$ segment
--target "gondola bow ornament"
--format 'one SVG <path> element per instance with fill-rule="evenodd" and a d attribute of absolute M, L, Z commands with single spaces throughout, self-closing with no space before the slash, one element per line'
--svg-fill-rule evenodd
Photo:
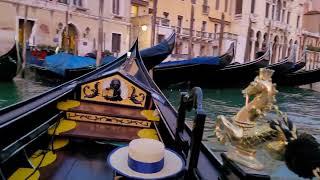
<path fill-rule="evenodd" d="M 257 126 L 257 120 L 262 118 L 274 107 L 275 99 L 277 92 L 271 78 L 273 71 L 268 69 L 261 68 L 259 74 L 255 79 L 243 92 L 246 98 L 246 104 L 233 118 L 229 119 L 222 115 L 218 116 L 217 118 L 215 130 L 216 135 L 219 141 L 223 142 L 230 141 L 232 146 L 227 153 L 228 158 L 250 168 L 259 170 L 263 169 L 263 164 L 256 159 L 256 145 L 266 140 L 268 136 L 275 136 L 274 131 L 267 125 Z M 254 97 L 252 101 L 249 100 L 252 95 Z"/>

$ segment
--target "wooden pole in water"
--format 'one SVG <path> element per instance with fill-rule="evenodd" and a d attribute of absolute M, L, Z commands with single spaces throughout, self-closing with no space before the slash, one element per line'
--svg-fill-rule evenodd
<path fill-rule="evenodd" d="M 103 23 L 102 19 L 103 13 L 104 0 L 100 0 L 99 3 L 99 21 L 98 38 L 98 45 L 97 50 L 96 63 L 96 67 L 100 66 L 101 64 L 101 59 L 102 47 L 103 31 Z"/>
<path fill-rule="evenodd" d="M 28 10 L 29 6 L 27 5 L 25 5 L 24 23 L 23 26 L 23 41 L 22 46 L 23 50 L 22 54 L 23 58 L 21 59 L 23 59 L 21 72 L 21 77 L 24 77 L 24 73 L 26 65 L 27 60 L 26 57 L 26 53 L 27 37 L 27 26 Z"/>
<path fill-rule="evenodd" d="M 154 46 L 155 38 L 156 21 L 157 12 L 157 8 L 158 0 L 153 0 L 153 7 L 152 16 L 152 20 L 151 35 L 151 46 Z"/>
<path fill-rule="evenodd" d="M 192 57 L 192 52 L 193 48 L 192 47 L 193 33 L 194 17 L 194 2 L 195 4 L 194 0 L 191 0 L 192 4 L 191 5 L 191 10 L 190 21 L 189 36 L 188 52 L 188 58 L 191 59 Z"/>
<path fill-rule="evenodd" d="M 224 29 L 225 23 L 224 19 L 225 17 L 224 13 L 222 13 L 221 20 L 220 32 L 219 41 L 219 55 L 222 55 L 222 51 L 223 39 Z"/>
<path fill-rule="evenodd" d="M 65 21 L 66 25 L 65 30 L 65 35 L 66 41 L 64 42 L 65 44 L 65 50 L 68 54 L 69 50 L 69 40 L 70 42 L 69 33 L 69 7 L 71 3 L 72 2 L 70 2 L 67 7 L 67 10 L 65 16 Z M 62 36 L 64 35 L 63 33 Z"/>
<path fill-rule="evenodd" d="M 245 61 L 250 61 L 250 51 L 251 47 L 249 47 L 251 42 L 251 37 L 252 33 L 251 32 L 252 22 L 249 16 L 249 24 L 247 32 L 247 37 L 246 42 L 247 40 L 245 48 Z M 252 44 L 251 45 L 252 47 Z"/>

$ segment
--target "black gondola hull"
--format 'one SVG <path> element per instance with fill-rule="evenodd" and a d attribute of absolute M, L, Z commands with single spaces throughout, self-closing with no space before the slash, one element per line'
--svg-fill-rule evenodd
<path fill-rule="evenodd" d="M 0 57 L 0 81 L 10 81 L 16 76 L 17 68 L 17 56 L 16 45 L 14 45 L 10 50 L 9 52 L 4 55 Z"/>
<path fill-rule="evenodd" d="M 273 82 L 277 84 L 279 86 L 297 86 L 309 84 L 313 83 L 318 82 L 320 81 L 320 68 L 316 68 L 318 69 L 310 70 L 305 70 L 287 74 L 278 78 L 274 79 Z"/>
<path fill-rule="evenodd" d="M 191 67 L 186 70 L 188 68 L 179 69 L 179 71 L 176 70 L 167 75 L 168 72 L 163 72 L 156 70 L 154 72 L 154 79 L 157 84 L 161 87 L 166 87 L 173 83 L 172 82 L 178 79 L 175 83 L 185 83 L 190 81 L 192 85 L 209 88 L 239 87 L 244 86 L 251 82 L 258 73 L 259 68 L 267 67 L 269 60 L 262 59 L 258 61 L 250 63 L 243 64 L 239 64 L 227 66 L 221 70 L 217 66 L 213 68 L 209 66 L 204 66 L 206 65 L 201 66 Z"/>

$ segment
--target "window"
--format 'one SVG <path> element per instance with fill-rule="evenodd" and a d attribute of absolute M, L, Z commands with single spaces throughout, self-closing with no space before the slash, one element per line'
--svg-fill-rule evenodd
<path fill-rule="evenodd" d="M 272 10 L 271 19 L 274 19 L 275 7 L 275 5 L 272 5 Z"/>
<path fill-rule="evenodd" d="M 218 29 L 218 24 L 214 24 L 214 33 L 217 33 Z"/>
<path fill-rule="evenodd" d="M 227 12 L 228 10 L 228 0 L 225 0 L 225 4 L 224 11 Z"/>
<path fill-rule="evenodd" d="M 236 0 L 235 13 L 236 14 L 242 14 L 242 0 Z"/>
<path fill-rule="evenodd" d="M 59 3 L 68 4 L 69 4 L 68 1 L 69 0 L 58 0 Z"/>
<path fill-rule="evenodd" d="M 131 17 L 137 17 L 138 15 L 138 10 L 139 10 L 138 6 L 134 5 L 132 5 L 131 8 Z"/>
<path fill-rule="evenodd" d="M 119 8 L 120 2 L 119 0 L 113 0 L 113 12 L 112 10 L 113 14 L 119 15 L 120 13 L 119 9 L 120 7 Z"/>
<path fill-rule="evenodd" d="M 165 35 L 159 34 L 158 33 L 157 41 L 158 39 L 158 43 L 160 43 L 165 39 Z"/>
<path fill-rule="evenodd" d="M 177 29 L 177 33 L 180 33 L 181 31 L 182 24 L 183 16 L 178 15 Z"/>
<path fill-rule="evenodd" d="M 203 21 L 202 24 L 201 31 L 204 32 L 206 31 L 206 26 L 207 22 L 205 21 Z"/>
<path fill-rule="evenodd" d="M 203 5 L 207 6 L 208 4 L 208 0 L 203 0 Z"/>
<path fill-rule="evenodd" d="M 120 52 L 121 35 L 122 34 L 112 33 L 112 52 Z"/>
<path fill-rule="evenodd" d="M 254 13 L 255 7 L 255 0 L 251 0 L 251 13 Z"/>
<path fill-rule="evenodd" d="M 216 10 L 219 10 L 220 0 L 216 0 L 216 7 L 215 5 Z"/>
<path fill-rule="evenodd" d="M 208 0 L 204 0 L 203 2 L 202 9 L 202 13 L 204 14 L 208 14 L 209 12 Z"/>
<path fill-rule="evenodd" d="M 169 14 L 168 12 L 163 12 L 164 17 L 167 18 L 168 18 Z"/>
<path fill-rule="evenodd" d="M 288 12 L 287 15 L 287 24 L 291 23 L 290 22 L 290 14 L 292 13 Z"/>
<path fill-rule="evenodd" d="M 178 27 L 181 27 L 182 25 L 183 16 L 178 15 Z"/>
<path fill-rule="evenodd" d="M 300 20 L 300 16 L 297 16 L 297 22 L 296 27 L 299 28 Z"/>
<path fill-rule="evenodd" d="M 82 7 L 83 3 L 82 4 L 82 0 L 73 0 L 73 5 L 76 6 Z"/>
<path fill-rule="evenodd" d="M 276 18 L 277 21 L 280 21 L 281 11 L 282 7 L 281 2 L 282 1 L 278 0 L 277 5 Z"/>
<path fill-rule="evenodd" d="M 269 13 L 270 5 L 269 3 L 266 3 L 265 16 L 267 19 L 269 17 Z"/>
<path fill-rule="evenodd" d="M 282 13 L 281 22 L 284 22 L 285 18 L 285 10 L 282 10 Z"/>

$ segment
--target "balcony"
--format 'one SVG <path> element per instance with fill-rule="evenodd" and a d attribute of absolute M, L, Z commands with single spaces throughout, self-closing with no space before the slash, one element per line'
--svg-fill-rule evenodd
<path fill-rule="evenodd" d="M 287 28 L 287 24 L 283 23 L 279 21 L 274 21 L 273 25 L 275 28 L 285 30 Z"/>
<path fill-rule="evenodd" d="M 169 27 L 170 25 L 170 20 L 165 18 L 157 17 L 156 19 L 156 23 L 161 26 L 164 26 Z"/>
<path fill-rule="evenodd" d="M 194 30 L 192 32 L 192 38 L 194 38 L 194 40 L 201 41 L 213 42 L 214 41 L 219 40 L 220 34 L 221 33 L 214 33 L 202 31 L 198 31 Z M 172 26 L 172 28 L 177 34 L 180 38 L 189 38 L 190 36 L 190 28 L 185 28 Z M 234 40 L 236 40 L 238 35 L 227 32 L 224 32 L 223 35 L 223 39 Z"/>
<path fill-rule="evenodd" d="M 210 8 L 208 5 L 202 5 L 202 14 L 207 15 L 209 14 Z"/>

